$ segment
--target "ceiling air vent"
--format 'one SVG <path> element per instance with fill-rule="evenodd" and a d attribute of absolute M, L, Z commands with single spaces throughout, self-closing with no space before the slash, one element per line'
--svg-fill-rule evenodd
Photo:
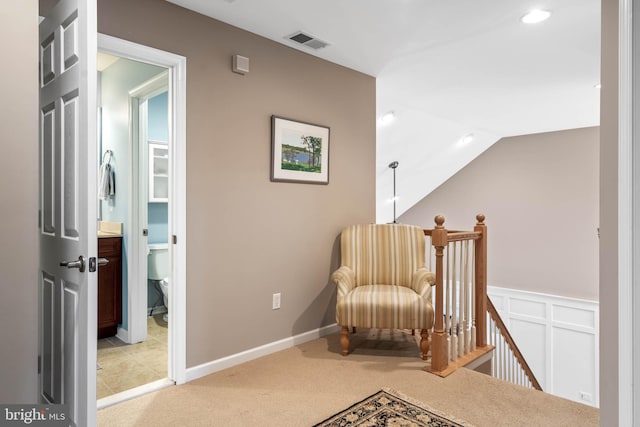
<path fill-rule="evenodd" d="M 323 48 L 329 45 L 328 43 L 321 40 L 311 35 L 299 31 L 295 33 L 286 37 L 287 38 L 298 43 L 316 50 Z"/>

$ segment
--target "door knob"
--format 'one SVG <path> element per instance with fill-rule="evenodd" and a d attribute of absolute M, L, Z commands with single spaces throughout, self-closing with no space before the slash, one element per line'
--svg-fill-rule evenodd
<path fill-rule="evenodd" d="M 85 264 L 84 257 L 79 255 L 78 260 L 70 261 L 63 261 L 58 265 L 63 266 L 69 268 L 77 268 L 81 271 L 79 272 L 84 272 L 85 270 Z"/>
<path fill-rule="evenodd" d="M 89 260 L 89 272 L 95 272 L 98 266 L 102 266 L 108 264 L 109 260 L 106 258 L 98 258 L 97 261 L 95 257 L 90 257 Z"/>

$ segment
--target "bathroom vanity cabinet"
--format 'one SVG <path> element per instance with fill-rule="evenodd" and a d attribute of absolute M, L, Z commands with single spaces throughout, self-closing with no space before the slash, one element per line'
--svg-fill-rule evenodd
<path fill-rule="evenodd" d="M 117 326 L 122 322 L 122 237 L 102 237 L 98 239 L 98 257 L 105 258 L 110 262 L 104 265 L 100 265 L 98 271 L 98 329 L 97 334 L 99 339 L 116 335 L 117 331 Z"/>

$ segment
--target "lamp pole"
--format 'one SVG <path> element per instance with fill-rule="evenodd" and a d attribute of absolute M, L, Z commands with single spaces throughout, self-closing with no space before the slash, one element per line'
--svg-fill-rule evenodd
<path fill-rule="evenodd" d="M 397 224 L 396 215 L 396 169 L 399 165 L 398 161 L 392 161 L 388 166 L 388 167 L 393 169 L 393 220 L 392 224 Z"/>

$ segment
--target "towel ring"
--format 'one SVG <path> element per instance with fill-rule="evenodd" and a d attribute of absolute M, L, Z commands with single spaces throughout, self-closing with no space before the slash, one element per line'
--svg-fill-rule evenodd
<path fill-rule="evenodd" d="M 110 162 L 113 156 L 113 154 L 112 150 L 109 149 L 104 152 L 102 160 L 102 163 L 105 163 L 110 164 Z M 108 155 L 108 159 L 107 157 Z"/>

